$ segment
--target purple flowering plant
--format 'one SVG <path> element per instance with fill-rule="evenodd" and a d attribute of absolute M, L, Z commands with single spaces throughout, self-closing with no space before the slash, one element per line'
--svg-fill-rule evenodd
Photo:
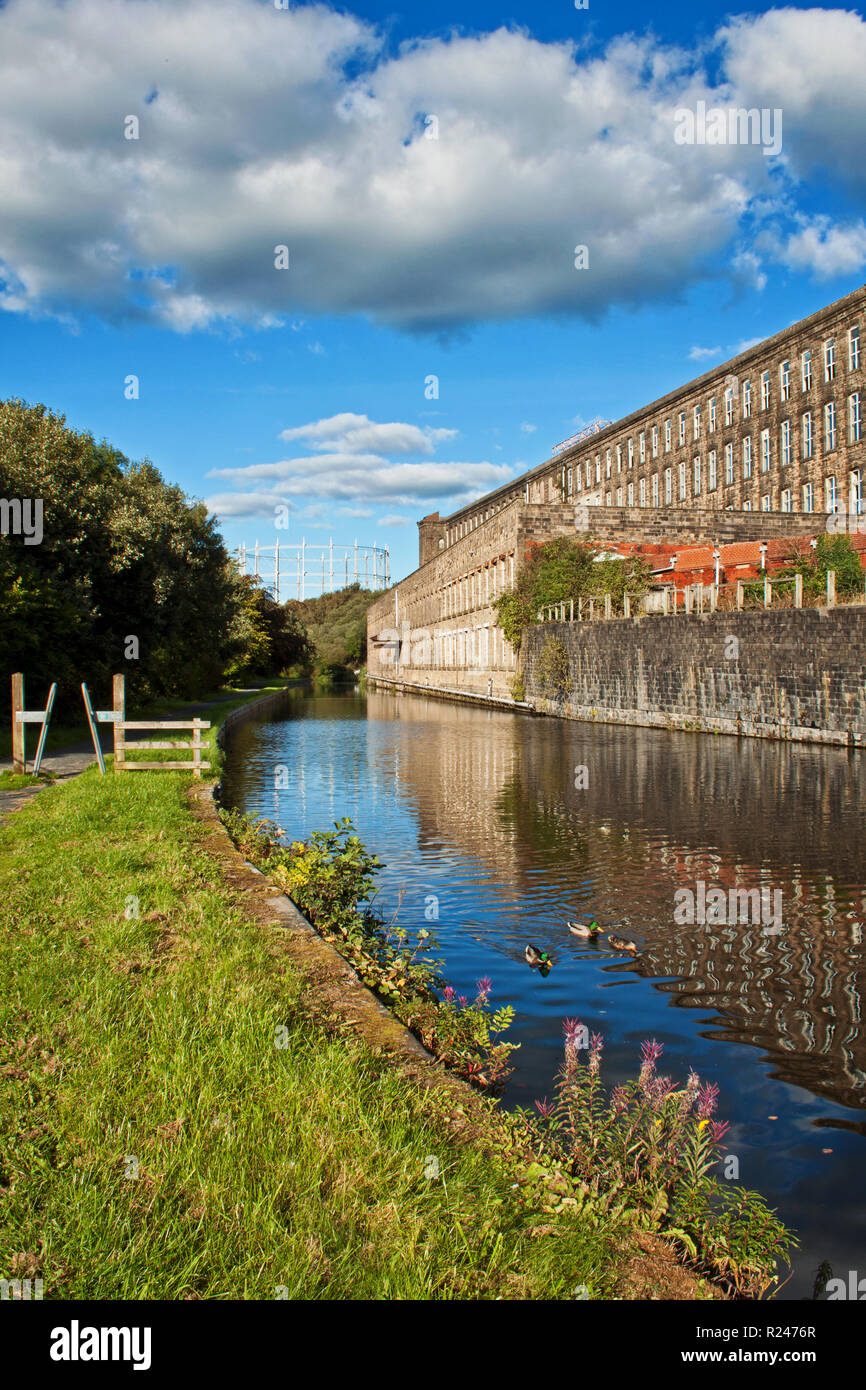
<path fill-rule="evenodd" d="M 720 1090 L 715 1083 L 704 1083 L 692 1069 L 682 1087 L 657 1069 L 664 1047 L 655 1039 L 643 1042 L 638 1077 L 613 1088 L 609 1096 L 602 1080 L 603 1039 L 574 1018 L 564 1022 L 564 1056 L 555 1081 L 555 1098 L 536 1102 L 536 1113 L 521 1111 L 532 1144 L 554 1176 L 547 1195 L 565 1193 L 586 1213 L 614 1215 L 672 1238 L 703 1268 L 739 1294 L 759 1297 L 774 1282 L 776 1265 L 797 1242 L 759 1196 L 714 1170 L 724 1169 L 724 1144 L 729 1124 L 716 1118 Z"/>

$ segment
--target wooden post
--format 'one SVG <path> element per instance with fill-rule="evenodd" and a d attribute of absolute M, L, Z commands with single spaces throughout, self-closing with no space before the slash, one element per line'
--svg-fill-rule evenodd
<path fill-rule="evenodd" d="M 828 606 L 834 605 L 836 601 L 836 572 L 828 570 L 826 576 L 826 593 Z"/>
<path fill-rule="evenodd" d="M 589 618 L 591 622 L 594 618 L 594 601 L 591 596 L 589 599 Z"/>
<path fill-rule="evenodd" d="M 744 588 L 743 581 L 739 580 L 738 579 L 736 587 L 736 605 L 738 610 L 742 610 L 744 602 Z"/>
<path fill-rule="evenodd" d="M 570 601 L 570 621 L 574 622 L 574 602 L 573 597 Z"/>
<path fill-rule="evenodd" d="M 630 595 L 626 592 L 623 593 L 623 614 L 625 618 L 630 618 L 631 614 Z"/>
<path fill-rule="evenodd" d="M 665 615 L 669 615 L 669 587 L 665 586 L 663 590 L 663 611 Z"/>
<path fill-rule="evenodd" d="M 765 575 L 763 590 L 763 603 L 765 608 L 771 607 L 772 597 L 771 581 Z"/>
<path fill-rule="evenodd" d="M 612 598 L 610 593 L 606 593 L 604 597 L 604 615 L 605 619 L 610 619 L 612 615 Z"/>
<path fill-rule="evenodd" d="M 710 612 L 713 613 L 717 610 L 718 602 L 718 584 L 714 583 L 710 586 Z"/>
<path fill-rule="evenodd" d="M 125 719 L 125 678 L 123 674 L 115 674 L 113 678 L 112 697 L 112 705 L 117 717 L 113 725 L 114 773 L 122 772 L 125 759 L 125 754 L 123 746 L 125 739 L 125 731 L 123 727 Z"/>
<path fill-rule="evenodd" d="M 798 573 L 794 577 L 794 604 L 795 608 L 802 608 L 803 604 L 803 575 Z"/>
<path fill-rule="evenodd" d="M 25 723 L 18 716 L 24 714 L 24 673 L 14 673 L 11 678 L 12 686 L 12 745 L 13 773 L 26 773 L 26 752 Z"/>
<path fill-rule="evenodd" d="M 202 749 L 201 740 L 201 729 L 202 721 L 196 718 L 193 725 L 193 737 L 192 741 L 193 751 L 193 771 L 194 775 L 197 779 L 201 779 L 201 753 Z"/>
<path fill-rule="evenodd" d="M 691 614 L 693 603 L 693 591 L 691 585 L 685 587 L 683 592 L 684 608 L 686 614 Z"/>

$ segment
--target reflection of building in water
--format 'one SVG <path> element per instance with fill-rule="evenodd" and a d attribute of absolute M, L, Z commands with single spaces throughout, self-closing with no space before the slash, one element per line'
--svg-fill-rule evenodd
<path fill-rule="evenodd" d="M 866 919 L 862 851 L 866 775 L 859 760 L 842 751 L 788 745 L 754 746 L 696 736 L 575 725 L 396 695 L 373 695 L 368 700 L 369 718 L 406 722 L 399 774 L 401 789 L 416 806 L 422 844 L 446 843 L 483 864 L 511 900 L 537 901 L 539 873 L 548 876 L 548 901 L 574 898 L 578 883 L 589 880 L 599 900 L 592 904 L 603 922 L 621 923 L 643 946 L 634 968 L 671 996 L 676 1005 L 718 1013 L 715 1035 L 765 1048 L 781 1079 L 856 1109 L 866 1101 L 866 1043 L 859 1029 L 866 975 L 861 925 Z M 782 890 L 783 926 L 779 935 L 764 934 L 762 923 L 675 925 L 674 893 L 699 882 L 724 888 Z M 588 787 L 575 787 L 575 769 L 582 764 L 588 770 Z M 552 935 L 565 926 L 546 917 Z"/>

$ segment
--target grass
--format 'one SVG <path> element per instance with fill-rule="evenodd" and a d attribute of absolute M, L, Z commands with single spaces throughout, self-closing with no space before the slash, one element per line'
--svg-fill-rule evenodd
<path fill-rule="evenodd" d="M 582 1284 L 593 1298 L 611 1295 L 623 1261 L 617 1231 L 596 1228 L 570 1213 L 543 1215 L 504 1149 L 491 1156 L 449 1140 L 438 1096 L 422 1090 L 359 1040 L 330 1032 L 303 1005 L 304 982 L 280 948 L 280 932 L 248 921 L 201 843 L 205 829 L 190 816 L 183 793 L 193 779 L 186 773 L 143 773 L 101 778 L 94 767 L 62 788 L 49 787 L 0 826 L 0 1038 L 0 1277 L 42 1276 L 45 1298 L 387 1299 L 572 1297 Z"/>

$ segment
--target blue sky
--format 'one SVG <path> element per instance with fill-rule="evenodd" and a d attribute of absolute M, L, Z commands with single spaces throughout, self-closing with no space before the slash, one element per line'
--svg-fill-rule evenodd
<path fill-rule="evenodd" d="M 396 577 L 417 563 L 417 518 L 438 508 L 443 514 L 548 456 L 551 446 L 597 416 L 613 420 L 865 281 L 866 26 L 856 11 L 666 6 L 651 13 L 634 5 L 457 6 L 447 0 L 394 10 L 373 4 L 278 7 L 254 0 L 7 0 L 0 20 L 0 393 L 43 402 L 212 503 L 228 543 L 358 541 L 390 545 Z M 673 114 L 700 102 L 782 110 L 782 152 L 769 158 L 755 145 L 677 145 Z M 274 530 L 277 504 L 290 506 L 288 530 Z M 574 268 L 575 245 L 588 246 L 589 268 Z M 139 399 L 124 398 L 126 376 L 139 378 Z M 286 245 L 289 267 L 276 268 L 275 247 Z M 124 138 L 134 115 L 139 139 Z"/>

